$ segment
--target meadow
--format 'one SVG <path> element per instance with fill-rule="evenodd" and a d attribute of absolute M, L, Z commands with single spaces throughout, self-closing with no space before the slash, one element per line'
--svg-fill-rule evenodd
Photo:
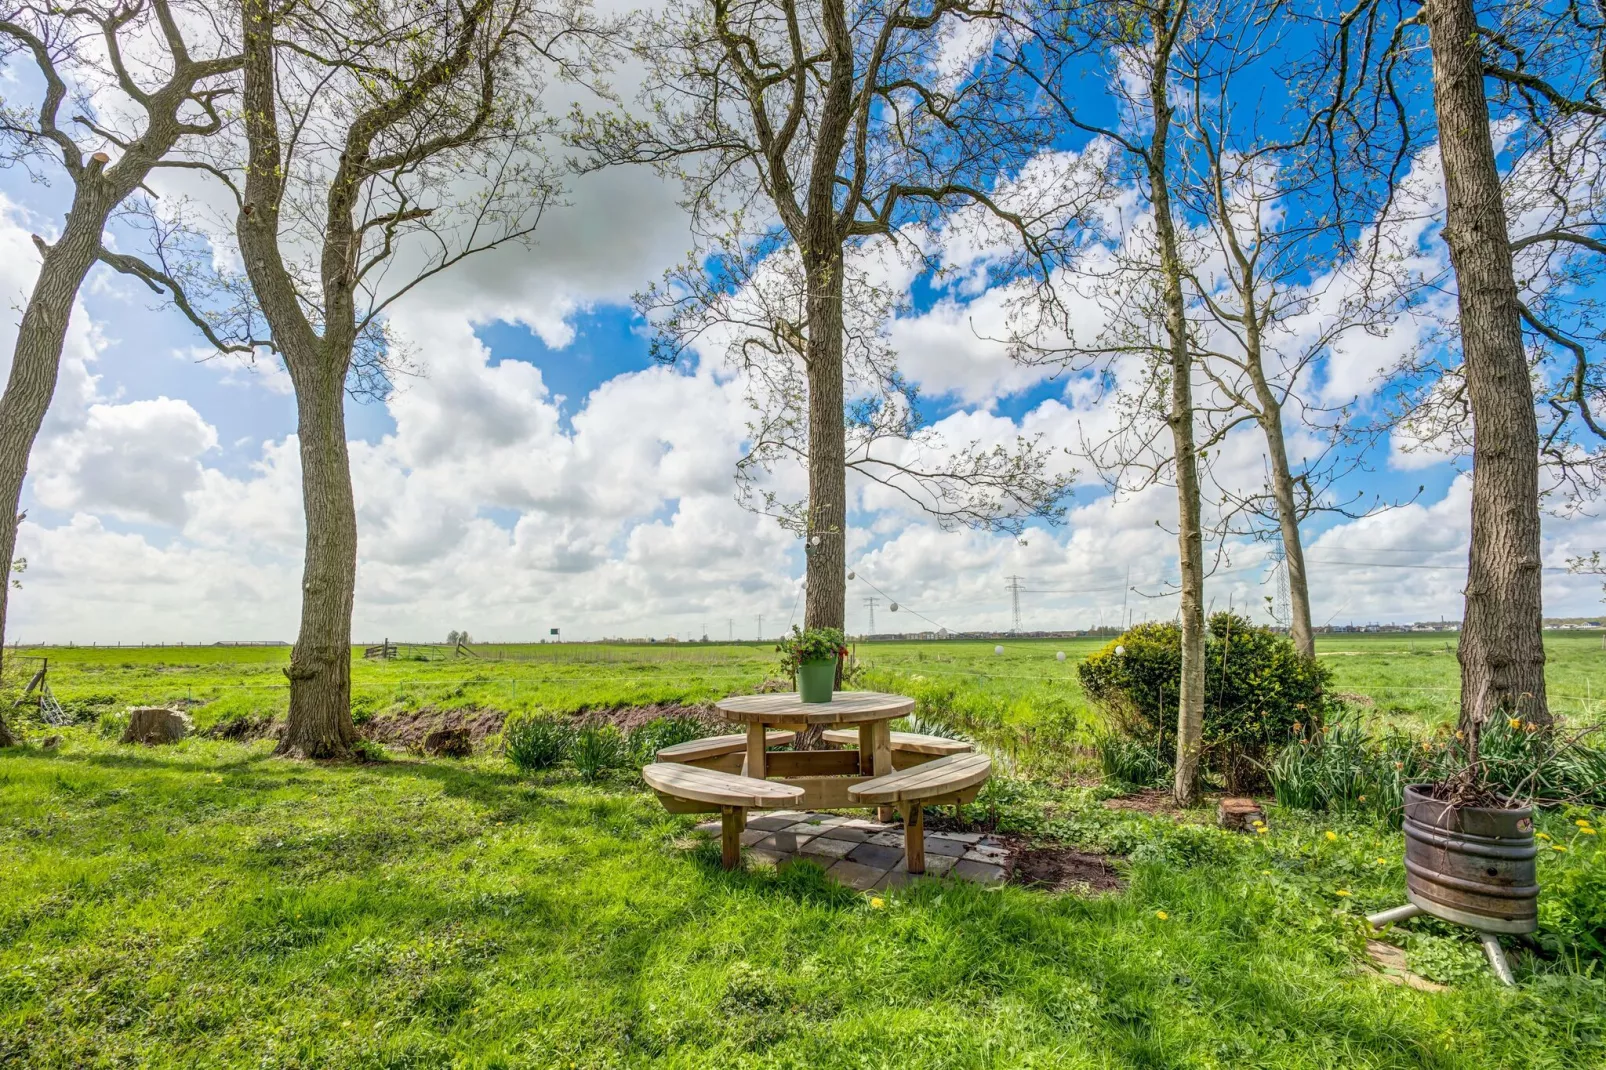
<path fill-rule="evenodd" d="M 1551 937 L 1558 912 L 1598 909 L 1585 923 L 1606 929 L 1606 855 L 1581 828 L 1600 817 L 1577 808 L 1540 817 L 1551 845 L 1540 861 L 1550 925 L 1533 946 L 1512 945 L 1520 986 L 1495 987 L 1466 933 L 1421 918 L 1392 933 L 1416 973 L 1446 987 L 1425 991 L 1390 983 L 1367 957 L 1363 914 L 1403 901 L 1399 834 L 1360 818 L 1271 809 L 1269 834 L 1247 838 L 1213 829 L 1210 817 L 1112 809 L 1084 743 L 1099 722 L 1076 688 L 1076 664 L 1099 640 L 984 642 L 860 644 L 862 682 L 915 694 L 920 718 L 970 732 L 1005 759 L 1007 771 L 964 816 L 1028 842 L 1071 845 L 1117 857 L 1125 887 L 1104 895 L 926 881 L 871 897 L 833 886 L 811 865 L 725 874 L 689 818 L 666 815 L 629 769 L 590 785 L 563 769 L 520 777 L 489 742 L 467 760 L 431 759 L 394 749 L 384 760 L 326 767 L 271 758 L 272 741 L 206 738 L 205 728 L 283 712 L 288 648 L 58 648 L 21 653 L 49 657 L 51 690 L 76 723 L 61 729 L 23 721 L 31 745 L 0 752 L 0 1065 L 366 1067 L 1402 1067 L 1579 1068 L 1606 1065 L 1606 967 L 1599 954 Z M 354 661 L 354 709 L 365 722 L 409 710 L 538 710 L 576 714 L 636 705 L 693 704 L 756 687 L 776 673 L 768 644 L 476 647 L 477 659 Z M 1440 636 L 1326 636 L 1319 647 L 1366 716 L 1428 729 L 1454 716 L 1455 659 Z M 1559 632 L 1546 638 L 1555 706 L 1577 720 L 1598 717 L 1601 635 Z M 99 720 L 129 704 L 183 702 L 202 732 L 166 749 L 120 746 L 99 732 Z"/>

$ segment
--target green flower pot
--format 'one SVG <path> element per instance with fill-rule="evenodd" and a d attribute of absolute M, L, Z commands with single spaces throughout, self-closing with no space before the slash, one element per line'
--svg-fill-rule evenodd
<path fill-rule="evenodd" d="M 832 700 L 837 664 L 837 657 L 805 661 L 799 666 L 798 675 L 800 698 L 803 703 L 828 703 Z"/>

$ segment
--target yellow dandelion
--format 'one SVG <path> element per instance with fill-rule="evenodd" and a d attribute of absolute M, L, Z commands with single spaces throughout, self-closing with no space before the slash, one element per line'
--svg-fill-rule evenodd
<path fill-rule="evenodd" d="M 1536 837 L 1540 839 L 1548 841 L 1552 838 L 1546 833 L 1542 831 L 1535 833 Z"/>
<path fill-rule="evenodd" d="M 1553 844 L 1551 849 L 1556 852 L 1565 853 L 1568 849 L 1565 845 Z"/>
<path fill-rule="evenodd" d="M 1337 833 L 1331 830 L 1325 831 L 1325 837 L 1330 841 L 1335 841 L 1339 838 Z"/>
<path fill-rule="evenodd" d="M 1156 918 L 1163 921 L 1168 919 L 1169 916 L 1165 910 L 1156 910 Z"/>
<path fill-rule="evenodd" d="M 1580 819 L 1575 821 L 1576 826 L 1582 829 L 1591 827 L 1590 821 L 1586 819 Z"/>
<path fill-rule="evenodd" d="M 1337 889 L 1334 894 L 1340 897 L 1350 897 L 1352 894 L 1348 889 Z"/>
<path fill-rule="evenodd" d="M 870 907 L 878 909 L 885 907 L 885 900 L 879 897 L 872 897 L 870 900 Z"/>
<path fill-rule="evenodd" d="M 1268 870 L 1262 870 L 1261 873 L 1262 875 L 1271 876 L 1273 871 Z"/>
<path fill-rule="evenodd" d="M 1509 718 L 1508 722 L 1511 728 L 1516 729 L 1520 728 L 1522 724 L 1521 719 L 1517 718 Z"/>
<path fill-rule="evenodd" d="M 1587 835 L 1597 835 L 1597 830 L 1591 827 L 1584 827 L 1579 830 L 1580 834 Z"/>
<path fill-rule="evenodd" d="M 1265 824 L 1263 820 L 1257 819 L 1251 822 L 1252 826 L 1257 827 L 1261 827 Z"/>
<path fill-rule="evenodd" d="M 1387 864 L 1388 860 L 1384 857 L 1378 857 L 1376 860 L 1376 864 Z"/>
<path fill-rule="evenodd" d="M 1363 803 L 1367 800 L 1365 794 L 1357 796 L 1357 801 Z"/>
<path fill-rule="evenodd" d="M 1257 835 L 1263 835 L 1268 833 L 1269 829 L 1263 825 L 1256 828 L 1255 831 Z"/>

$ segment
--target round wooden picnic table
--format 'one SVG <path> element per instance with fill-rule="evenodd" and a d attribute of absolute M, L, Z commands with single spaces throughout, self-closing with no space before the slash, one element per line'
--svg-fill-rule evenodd
<path fill-rule="evenodd" d="M 747 725 L 745 775 L 761 779 L 774 778 L 805 788 L 802 805 L 810 809 L 829 809 L 858 806 L 846 793 L 849 787 L 893 772 L 890 722 L 913 711 L 914 699 L 905 696 L 867 691 L 837 692 L 830 703 L 803 703 L 797 692 L 729 697 L 715 704 L 728 720 Z M 854 727 L 859 729 L 859 751 L 809 751 L 767 755 L 765 733 L 768 727 L 804 728 L 812 725 Z"/>

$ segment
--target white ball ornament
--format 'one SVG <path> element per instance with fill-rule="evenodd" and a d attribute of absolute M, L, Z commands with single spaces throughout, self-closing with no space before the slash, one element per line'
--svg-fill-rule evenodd
<path fill-rule="evenodd" d="M 1001 655 L 1005 652 L 1003 646 L 1000 645 L 996 646 L 994 651 L 995 655 Z"/>
<path fill-rule="evenodd" d="M 1114 651 L 1116 655 L 1124 655 L 1125 651 L 1124 645 L 1117 645 Z"/>
<path fill-rule="evenodd" d="M 1060 662 L 1065 662 L 1066 658 L 1065 652 L 1061 651 L 1056 653 L 1056 660 Z"/>

